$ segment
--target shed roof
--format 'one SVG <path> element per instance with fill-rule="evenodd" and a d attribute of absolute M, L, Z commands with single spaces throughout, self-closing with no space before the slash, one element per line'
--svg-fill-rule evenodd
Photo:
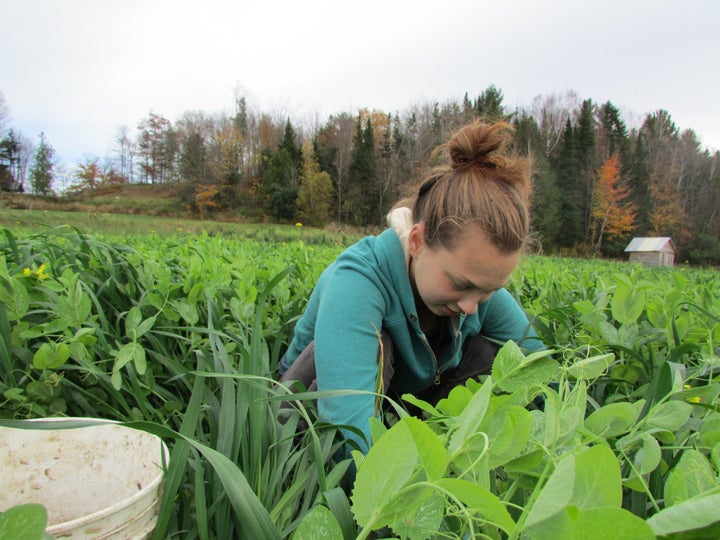
<path fill-rule="evenodd" d="M 670 237 L 635 237 L 624 250 L 626 252 L 655 252 L 662 251 L 669 245 L 672 250 L 675 251 L 675 247 Z"/>

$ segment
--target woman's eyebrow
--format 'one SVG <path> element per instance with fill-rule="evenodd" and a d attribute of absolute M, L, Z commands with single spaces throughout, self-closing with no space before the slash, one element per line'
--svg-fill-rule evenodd
<path fill-rule="evenodd" d="M 466 288 L 473 288 L 485 292 L 493 292 L 505 286 L 509 281 L 509 279 L 504 281 L 503 283 L 493 288 L 489 288 L 475 284 L 467 278 L 450 273 L 448 273 L 449 276 L 458 286 Z"/>

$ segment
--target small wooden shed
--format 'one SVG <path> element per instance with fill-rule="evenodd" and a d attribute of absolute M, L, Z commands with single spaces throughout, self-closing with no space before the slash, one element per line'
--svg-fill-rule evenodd
<path fill-rule="evenodd" d="M 624 251 L 629 253 L 629 261 L 643 264 L 647 266 L 673 266 L 675 261 L 676 249 L 672 240 L 670 237 L 635 237 L 628 245 Z"/>

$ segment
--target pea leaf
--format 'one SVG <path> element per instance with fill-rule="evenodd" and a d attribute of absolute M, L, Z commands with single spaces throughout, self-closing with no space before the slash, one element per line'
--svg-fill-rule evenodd
<path fill-rule="evenodd" d="M 575 538 L 566 534 L 568 530 L 572 532 L 575 526 L 566 520 L 577 521 L 578 511 L 601 508 L 620 508 L 622 500 L 622 490 L 620 469 L 618 461 L 610 448 L 603 445 L 596 445 L 575 456 L 567 453 L 560 461 L 542 490 L 537 500 L 530 510 L 525 527 L 532 528 L 560 513 L 558 519 L 541 527 L 551 529 L 558 538 Z M 571 512 L 570 516 L 565 515 L 567 511 Z"/>
<path fill-rule="evenodd" d="M 558 372 L 559 367 L 556 361 L 549 357 L 551 350 L 544 350 L 532 353 L 525 357 L 517 344 L 509 340 L 498 352 L 491 371 L 492 377 L 500 389 L 511 393 L 524 387 L 530 387 L 544 384 L 552 380 Z"/>
<path fill-rule="evenodd" d="M 659 444 L 655 438 L 647 432 L 643 432 L 641 435 L 643 443 L 642 447 L 637 452 L 634 459 L 635 466 L 641 474 L 648 474 L 657 468 L 661 460 L 661 450 Z"/>
<path fill-rule="evenodd" d="M 608 353 L 585 358 L 575 362 L 566 368 L 565 372 L 571 377 L 578 380 L 582 379 L 586 380 L 598 378 L 607 371 L 615 356 L 613 353 Z"/>
<path fill-rule="evenodd" d="M 666 507 L 685 501 L 709 491 L 720 485 L 709 461 L 703 454 L 694 449 L 685 449 L 678 463 L 668 475 L 664 490 L 664 495 Z"/>
<path fill-rule="evenodd" d="M 474 482 L 453 478 L 445 478 L 437 481 L 437 485 L 451 493 L 467 506 L 471 510 L 478 513 L 483 517 L 509 534 L 516 525 L 505 506 L 497 496 L 487 489 Z"/>
<path fill-rule="evenodd" d="M 293 535 L 293 540 L 313 540 L 325 538 L 343 538 L 342 531 L 333 513 L 326 507 L 321 505 L 317 505 L 309 512 L 304 516 L 299 526 Z"/>
<path fill-rule="evenodd" d="M 397 421 L 380 439 L 374 443 L 358 468 L 352 499 L 353 504 L 352 509 L 356 520 L 362 527 L 371 524 L 380 526 L 386 524 L 399 509 L 397 500 L 398 492 L 409 483 L 412 477 L 420 470 L 424 470 L 427 478 L 438 478 L 443 474 L 447 466 L 446 452 L 442 442 L 432 430 L 419 419 L 407 417 Z M 431 493 L 427 493 L 420 497 L 415 498 L 412 502 L 420 505 Z"/>
<path fill-rule="evenodd" d="M 33 357 L 33 364 L 36 369 L 56 369 L 65 364 L 70 356 L 70 347 L 65 343 L 59 343 L 49 342 L 41 345 L 35 353 Z"/>
<path fill-rule="evenodd" d="M 611 309 L 614 319 L 623 324 L 630 324 L 635 322 L 640 316 L 645 308 L 645 293 L 641 291 L 634 289 L 623 281 L 619 281 L 611 302 Z"/>
<path fill-rule="evenodd" d="M 654 540 L 655 536 L 651 528 L 645 521 L 626 510 L 619 508 L 603 508 L 581 509 L 572 506 L 530 528 L 530 537 L 534 540 L 573 540 L 591 538 L 595 540 Z"/>
<path fill-rule="evenodd" d="M 531 435 L 532 418 L 530 412 L 520 406 L 505 406 L 499 408 L 490 415 L 481 429 L 487 432 L 489 440 L 489 467 L 494 468 L 502 465 L 520 455 L 527 445 Z"/>
<path fill-rule="evenodd" d="M 670 400 L 662 403 L 652 408 L 649 413 L 645 421 L 648 428 L 653 429 L 661 429 L 674 432 L 680 429 L 688 420 L 693 410 L 693 406 L 685 402 L 674 400 Z"/>
<path fill-rule="evenodd" d="M 620 508 L 622 501 L 621 475 L 619 463 L 613 452 L 609 447 L 602 445 L 595 445 L 577 456 L 575 464 L 575 480 L 572 499 L 572 503 L 580 509 L 607 507 Z"/>
<path fill-rule="evenodd" d="M 607 404 L 590 414 L 585 420 L 585 427 L 590 431 L 605 438 L 612 438 L 626 432 L 633 426 L 638 415 L 637 409 L 633 404 L 625 402 Z"/>
<path fill-rule="evenodd" d="M 48 519 L 46 510 L 42 505 L 34 503 L 12 506 L 0 514 L 0 540 L 42 540 L 44 536 L 44 532 L 47 525 Z"/>
<path fill-rule="evenodd" d="M 687 500 L 664 509 L 650 517 L 647 522 L 657 536 L 669 535 L 675 533 L 704 528 L 720 521 L 720 492 L 715 494 Z M 705 536 L 709 538 L 713 536 Z"/>

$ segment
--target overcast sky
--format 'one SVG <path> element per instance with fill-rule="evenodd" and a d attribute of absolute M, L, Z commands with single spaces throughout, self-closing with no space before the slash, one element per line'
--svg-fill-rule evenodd
<path fill-rule="evenodd" d="M 173 122 L 186 110 L 233 113 L 234 94 L 239 87 L 254 110 L 287 115 L 297 123 L 339 112 L 355 112 L 361 107 L 401 113 L 413 104 L 461 99 L 466 91 L 472 99 L 492 84 L 503 92 L 506 108 L 528 107 L 536 95 L 561 94 L 570 90 L 597 103 L 614 102 L 631 128 L 647 113 L 665 108 L 680 129 L 693 129 L 706 147 L 720 149 L 720 0 L 703 0 L 291 0 L 0 0 L 0 88 L 10 112 L 6 124 L 35 141 L 43 130 L 58 159 L 70 169 L 89 154 L 103 158 L 111 153 L 119 126 L 132 129 L 153 110 Z"/>

